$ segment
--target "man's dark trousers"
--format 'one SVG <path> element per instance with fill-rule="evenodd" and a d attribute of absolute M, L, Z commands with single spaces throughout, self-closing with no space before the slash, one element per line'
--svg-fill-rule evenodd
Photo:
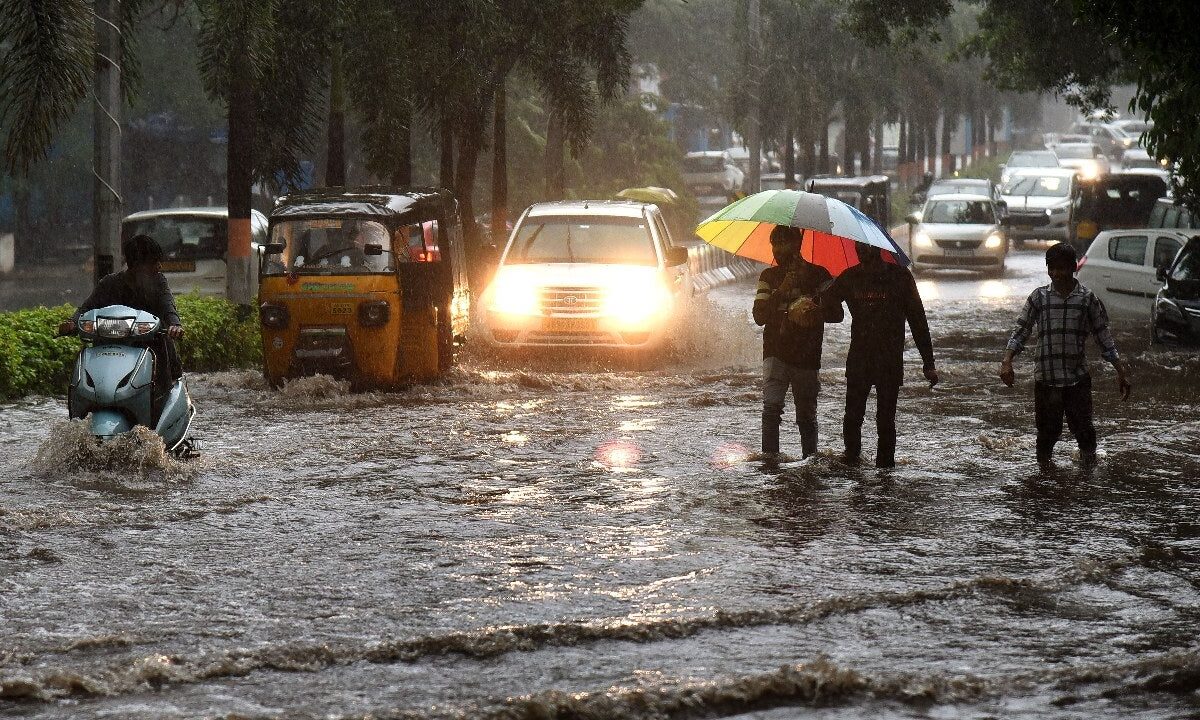
<path fill-rule="evenodd" d="M 861 379 L 848 379 L 846 391 L 846 409 L 843 425 L 843 433 L 846 457 L 857 458 L 861 453 L 861 428 L 865 416 L 867 400 L 873 384 L 876 390 L 877 404 L 876 409 L 876 421 L 878 440 L 876 459 L 876 465 L 880 467 L 890 467 L 894 465 L 897 432 L 896 427 L 896 415 L 899 383 L 875 383 Z"/>
<path fill-rule="evenodd" d="M 1093 422 L 1093 407 L 1091 391 L 1091 378 L 1087 377 L 1075 385 L 1063 387 L 1052 386 L 1039 382 L 1035 383 L 1035 420 L 1037 432 L 1037 459 L 1044 462 L 1050 460 L 1054 446 L 1061 437 L 1064 415 L 1068 426 L 1078 443 L 1081 456 L 1086 459 L 1095 455 L 1097 445 L 1096 434 Z"/>

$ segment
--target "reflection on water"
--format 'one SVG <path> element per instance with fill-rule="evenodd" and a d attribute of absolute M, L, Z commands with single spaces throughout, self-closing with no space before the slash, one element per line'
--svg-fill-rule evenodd
<path fill-rule="evenodd" d="M 440 384 L 356 396 L 327 378 L 270 391 L 255 372 L 191 377 L 205 457 L 182 474 L 145 447 L 103 467 L 87 460 L 94 446 L 67 422 L 60 402 L 34 398 L 0 410 L 0 569 L 0 715 L 24 717 L 712 717 L 759 709 L 755 717 L 1187 717 L 1194 714 L 1200 661 L 1195 632 L 1200 595 L 1199 489 L 1200 363 L 1194 354 L 1147 349 L 1136 329 L 1117 336 L 1136 373 L 1134 398 L 1117 400 L 1112 373 L 1096 366 L 1096 415 L 1105 457 L 1095 469 L 1080 468 L 1069 445 L 1060 446 L 1055 467 L 1041 471 L 1033 461 L 1032 389 L 1028 361 L 1015 389 L 998 384 L 995 363 L 1021 299 L 1040 277 L 1034 255 L 998 284 L 949 276 L 921 282 L 941 295 L 926 299 L 944 383 L 931 393 L 912 368 L 899 403 L 900 464 L 891 472 L 839 462 L 846 324 L 829 328 L 819 405 L 820 453 L 801 461 L 798 432 L 785 422 L 782 456 L 768 463 L 756 452 L 761 404 L 757 336 L 745 318 L 753 284 L 720 290 L 711 303 L 739 323 L 719 339 L 727 348 L 711 362 L 668 358 L 644 371 L 604 358 L 529 364 L 477 354 Z"/>

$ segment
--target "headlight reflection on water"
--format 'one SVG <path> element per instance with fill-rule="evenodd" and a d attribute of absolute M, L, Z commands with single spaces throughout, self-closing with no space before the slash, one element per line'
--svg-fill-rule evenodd
<path fill-rule="evenodd" d="M 712 455 L 710 462 L 715 466 L 721 468 L 725 468 L 733 466 L 746 461 L 751 456 L 751 451 L 744 446 L 736 443 L 727 443 L 715 449 Z"/>
<path fill-rule="evenodd" d="M 642 450 L 634 443 L 622 440 L 616 440 L 603 443 L 595 450 L 595 461 L 602 466 L 611 470 L 619 470 L 628 469 L 636 465 L 642 459 Z"/>

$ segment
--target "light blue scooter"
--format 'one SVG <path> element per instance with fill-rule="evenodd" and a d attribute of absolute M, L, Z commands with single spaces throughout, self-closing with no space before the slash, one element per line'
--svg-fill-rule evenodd
<path fill-rule="evenodd" d="M 195 409 L 183 379 L 176 380 L 155 406 L 155 358 L 149 347 L 154 339 L 165 331 L 159 318 L 150 313 L 121 305 L 114 305 L 82 313 L 77 324 L 77 334 L 91 346 L 82 349 L 77 359 L 68 394 L 68 411 L 71 419 L 81 419 L 91 416 L 91 431 L 97 438 L 104 440 L 132 430 L 137 425 L 151 428 L 162 437 L 167 450 L 187 458 L 195 453 L 195 445 L 188 435 Z"/>

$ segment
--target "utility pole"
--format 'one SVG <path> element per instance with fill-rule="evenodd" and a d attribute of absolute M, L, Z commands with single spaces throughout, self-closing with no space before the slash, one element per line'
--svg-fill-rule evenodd
<path fill-rule="evenodd" d="M 760 122 L 761 112 L 761 94 L 760 90 L 761 76 L 761 23 L 760 0 L 748 0 L 747 16 L 748 24 L 748 41 L 747 56 L 749 72 L 749 121 L 747 127 L 746 142 L 748 147 L 749 161 L 744 190 L 748 193 L 759 192 L 760 182 L 762 147 Z"/>
<path fill-rule="evenodd" d="M 121 44 L 119 19 L 121 15 L 121 0 L 94 0 L 94 18 L 96 37 L 94 85 L 93 229 L 94 249 L 94 283 L 115 270 L 120 246 L 120 224 L 122 208 L 120 163 L 121 153 Z"/>

